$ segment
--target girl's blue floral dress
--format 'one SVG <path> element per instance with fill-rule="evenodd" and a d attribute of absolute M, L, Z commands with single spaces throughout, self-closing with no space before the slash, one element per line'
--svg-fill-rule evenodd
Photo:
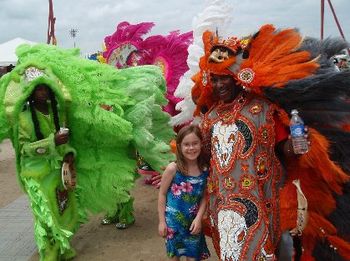
<path fill-rule="evenodd" d="M 168 228 L 166 242 L 167 255 L 170 257 L 177 256 L 185 256 L 195 258 L 198 260 L 202 260 L 208 258 L 210 254 L 206 244 L 205 237 L 203 233 L 196 235 L 191 235 L 189 230 L 190 226 L 198 211 L 200 202 L 202 198 L 204 189 L 206 188 L 206 182 L 208 174 L 208 171 L 204 171 L 197 177 L 187 176 L 178 171 L 177 171 L 167 193 L 167 201 L 165 213 L 166 223 Z"/>

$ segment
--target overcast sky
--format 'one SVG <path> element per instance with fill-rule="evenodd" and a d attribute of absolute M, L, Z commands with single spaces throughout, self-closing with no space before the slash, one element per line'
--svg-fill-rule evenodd
<path fill-rule="evenodd" d="M 166 34 L 171 31 L 178 29 L 182 32 L 190 31 L 193 17 L 203 10 L 205 1 L 201 0 L 54 0 L 54 14 L 56 18 L 56 36 L 59 47 L 72 48 L 74 43 L 69 33 L 71 28 L 79 29 L 75 40 L 77 47 L 81 48 L 82 53 L 90 53 L 101 50 L 104 37 L 114 32 L 117 24 L 122 21 L 133 23 L 150 21 L 156 23 L 150 34 Z M 239 37 L 256 31 L 263 23 L 271 23 L 279 27 L 298 27 L 303 34 L 316 37 L 320 37 L 320 0 L 226 0 L 234 5 L 232 16 L 232 32 Z M 0 44 L 16 37 L 21 37 L 34 42 L 46 42 L 48 11 L 48 0 L 0 0 Z M 331 0 L 347 40 L 350 40 L 350 0 Z M 340 36 L 327 2 L 325 0 L 325 36 Z"/>

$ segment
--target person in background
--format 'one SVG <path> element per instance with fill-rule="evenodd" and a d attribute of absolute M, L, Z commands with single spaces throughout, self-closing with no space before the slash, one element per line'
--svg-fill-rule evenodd
<path fill-rule="evenodd" d="M 57 260 L 71 258 L 75 255 L 75 251 L 71 248 L 62 251 L 58 251 L 62 243 L 58 238 L 63 238 L 63 230 L 72 231 L 75 224 L 75 221 L 79 219 L 79 214 L 74 206 L 78 203 L 74 193 L 75 181 L 74 159 L 75 151 L 69 144 L 69 132 L 67 128 L 63 128 L 67 123 L 60 107 L 51 88 L 45 84 L 39 84 L 34 87 L 33 91 L 19 116 L 18 128 L 19 144 L 19 174 L 26 192 L 31 201 L 35 218 L 35 236 L 38 238 L 45 233 L 40 242 L 39 249 L 41 257 L 47 260 Z M 37 200 L 40 193 L 45 199 L 45 203 Z M 50 219 L 48 213 L 53 215 L 56 219 Z M 62 166 L 66 166 L 65 170 Z"/>

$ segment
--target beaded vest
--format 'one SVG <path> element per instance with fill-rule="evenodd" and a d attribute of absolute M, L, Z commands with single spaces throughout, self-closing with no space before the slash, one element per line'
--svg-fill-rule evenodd
<path fill-rule="evenodd" d="M 208 182 L 209 207 L 210 221 L 212 227 L 214 247 L 220 252 L 220 260 L 271 260 L 275 258 L 273 252 L 279 236 L 278 207 L 278 188 L 281 175 L 281 166 L 275 155 L 275 133 L 273 116 L 275 106 L 264 100 L 242 92 L 232 103 L 219 103 L 205 114 L 202 124 L 205 145 L 211 152 L 210 171 Z"/>

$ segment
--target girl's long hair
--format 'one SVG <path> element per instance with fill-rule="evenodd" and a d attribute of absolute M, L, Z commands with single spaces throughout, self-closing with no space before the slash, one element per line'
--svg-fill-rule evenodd
<path fill-rule="evenodd" d="M 203 138 L 201 132 L 198 126 L 194 125 L 190 125 L 184 127 L 178 132 L 176 140 L 176 149 L 177 167 L 180 172 L 184 174 L 188 174 L 188 170 L 186 161 L 184 156 L 181 150 L 181 144 L 184 138 L 189 134 L 194 133 L 200 140 L 202 146 Z M 197 159 L 197 163 L 199 167 L 200 170 L 203 171 L 207 169 L 207 165 L 202 148 L 201 147 L 201 152 Z"/>

